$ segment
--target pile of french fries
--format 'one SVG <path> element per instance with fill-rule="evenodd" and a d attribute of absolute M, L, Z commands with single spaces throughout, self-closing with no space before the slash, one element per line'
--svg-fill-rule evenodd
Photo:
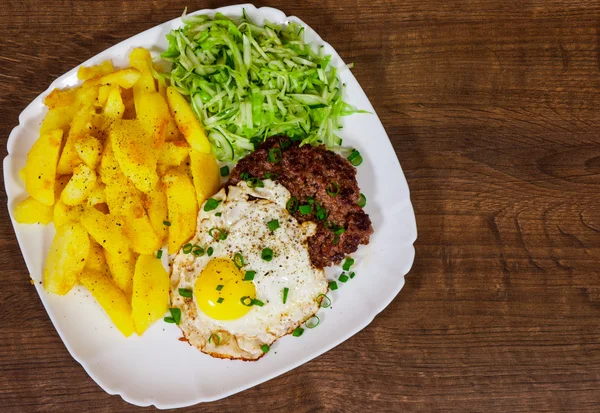
<path fill-rule="evenodd" d="M 78 283 L 89 290 L 124 335 L 141 334 L 169 309 L 169 276 L 162 266 L 158 251 L 167 243 L 169 255 L 176 252 L 194 235 L 198 206 L 219 189 L 219 169 L 202 126 L 196 118 L 186 100 L 174 89 L 156 82 L 152 75 L 152 61 L 148 50 L 137 48 L 129 55 L 130 67 L 116 71 L 110 60 L 96 66 L 79 68 L 78 75 L 83 84 L 73 89 L 52 91 L 44 101 L 49 110 L 41 125 L 40 136 L 28 154 L 26 165 L 21 172 L 29 197 L 16 206 L 13 216 L 18 223 L 54 223 L 56 234 L 47 258 L 43 281 L 46 291 L 62 295 L 66 294 Z"/>

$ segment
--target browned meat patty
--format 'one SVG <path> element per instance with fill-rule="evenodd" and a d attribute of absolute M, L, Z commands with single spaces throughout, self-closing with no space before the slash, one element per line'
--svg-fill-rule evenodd
<path fill-rule="evenodd" d="M 293 197 L 297 199 L 299 208 L 292 215 L 300 222 L 313 221 L 318 224 L 317 233 L 308 240 L 311 262 L 318 267 L 325 267 L 339 262 L 347 255 L 356 251 L 359 244 L 368 244 L 369 238 L 373 231 L 369 217 L 357 203 L 360 193 L 356 179 L 356 170 L 349 161 L 322 146 L 305 145 L 300 148 L 299 143 L 282 136 L 270 137 L 258 146 L 256 150 L 240 160 L 229 176 L 229 184 L 234 185 L 241 180 L 247 180 L 251 186 L 260 179 L 270 178 L 278 181 L 288 189 Z"/>

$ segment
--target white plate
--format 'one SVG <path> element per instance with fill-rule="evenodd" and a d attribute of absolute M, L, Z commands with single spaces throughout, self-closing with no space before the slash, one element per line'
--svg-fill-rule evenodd
<path fill-rule="evenodd" d="M 27 266 L 42 302 L 69 352 L 107 393 L 120 395 L 127 402 L 141 406 L 154 405 L 159 408 L 181 407 L 225 397 L 278 376 L 322 354 L 360 331 L 393 300 L 404 285 L 404 276 L 413 265 L 416 224 L 406 181 L 386 132 L 364 92 L 349 70 L 340 73 L 341 79 L 347 86 L 346 100 L 356 107 L 370 111 L 373 115 L 355 115 L 345 118 L 342 136 L 344 144 L 358 148 L 364 159 L 358 174 L 360 188 L 367 198 L 366 210 L 372 219 L 374 231 L 369 246 L 361 246 L 354 256 L 356 277 L 329 294 L 333 303 L 331 309 L 320 309 L 321 325 L 298 338 L 287 336 L 274 343 L 270 352 L 258 362 L 248 362 L 213 359 L 177 339 L 182 335 L 176 326 L 157 321 L 142 337 L 124 338 L 114 327 L 90 294 L 78 286 L 65 297 L 48 294 L 40 284 L 46 255 L 54 233 L 53 226 L 17 224 L 12 217 L 12 211 L 16 204 L 27 196 L 17 172 L 24 166 L 27 153 L 39 135 L 39 127 L 46 112 L 42 99 L 54 88 L 72 87 L 78 83 L 75 68 L 56 80 L 21 113 L 18 126 L 11 133 L 8 142 L 8 155 L 4 160 L 4 177 L 9 209 L 15 232 Z M 134 47 L 143 46 L 157 53 L 167 48 L 165 34 L 183 23 L 178 18 L 143 32 L 110 48 L 85 62 L 86 67 L 110 58 L 118 66 L 127 66 L 127 56 Z M 306 27 L 306 40 L 325 47 L 325 53 L 332 55 L 332 63 L 339 67 L 345 64 L 335 50 L 299 19 L 272 8 L 257 8 L 248 4 L 200 11 L 193 14 L 221 12 L 228 16 L 239 17 L 244 7 L 251 19 L 260 24 L 266 19 L 279 24 L 294 21 Z M 341 270 L 330 268 L 327 275 L 337 278 Z"/>

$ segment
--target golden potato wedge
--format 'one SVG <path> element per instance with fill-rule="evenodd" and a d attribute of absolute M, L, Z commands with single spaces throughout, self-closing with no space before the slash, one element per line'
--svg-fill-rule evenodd
<path fill-rule="evenodd" d="M 52 293 L 63 295 L 67 294 L 76 283 L 79 275 L 84 267 L 89 254 L 90 244 L 88 235 L 83 227 L 77 223 L 67 223 L 57 228 L 56 233 L 49 251 L 43 277 L 43 283 L 46 290 Z"/>
<path fill-rule="evenodd" d="M 92 78 L 109 74 L 114 72 L 114 68 L 113 64 L 111 60 L 106 60 L 97 65 L 87 67 L 81 66 L 78 70 L 77 76 L 79 80 L 83 80 L 84 81 Z"/>
<path fill-rule="evenodd" d="M 93 107 L 98 98 L 99 90 L 99 86 L 95 86 L 91 87 L 84 88 L 80 87 L 75 89 L 76 93 L 76 97 L 78 105 L 81 106 Z"/>
<path fill-rule="evenodd" d="M 50 206 L 54 204 L 55 186 L 56 173 L 63 133 L 62 129 L 55 129 L 41 135 L 39 139 L 35 142 L 28 154 L 25 168 L 26 188 L 29 195 L 44 204 Z"/>
<path fill-rule="evenodd" d="M 94 105 L 96 107 L 100 108 L 104 108 L 105 105 L 107 100 L 110 93 L 113 88 L 111 85 L 103 85 L 99 87 L 98 94 L 96 101 Z"/>
<path fill-rule="evenodd" d="M 127 298 L 131 297 L 133 281 L 133 277 L 135 266 L 135 257 L 132 251 L 128 248 L 118 253 L 115 253 L 108 250 L 104 249 L 105 259 L 110 270 L 111 278 L 115 283 L 125 294 Z"/>
<path fill-rule="evenodd" d="M 162 238 L 155 232 L 147 214 L 143 206 L 142 200 L 138 197 L 134 196 L 128 196 L 125 200 L 122 210 L 124 215 L 125 224 L 123 228 L 123 233 L 129 241 L 130 247 L 136 252 L 142 254 L 154 254 L 162 245 Z"/>
<path fill-rule="evenodd" d="M 109 138 L 114 154 L 122 172 L 131 180 L 136 187 L 143 192 L 148 192 L 155 186 L 158 181 L 158 176 L 156 172 L 157 158 L 156 150 L 153 148 L 148 135 L 144 133 L 138 120 L 120 120 L 113 123 L 110 129 Z"/>
<path fill-rule="evenodd" d="M 59 200 L 62 192 L 68 183 L 72 175 L 61 175 L 56 177 L 55 182 L 54 190 L 55 192 L 55 200 Z"/>
<path fill-rule="evenodd" d="M 104 204 L 107 202 L 105 192 L 105 185 L 100 183 L 96 185 L 96 187 L 88 194 L 87 199 L 87 205 L 92 206 L 99 204 Z"/>
<path fill-rule="evenodd" d="M 64 204 L 59 198 L 53 208 L 53 217 L 54 227 L 57 228 L 65 224 L 65 223 L 72 222 L 69 216 L 68 211 L 69 207 Z"/>
<path fill-rule="evenodd" d="M 153 228 L 155 232 L 161 239 L 161 245 L 167 236 L 167 227 L 164 222 L 167 221 L 167 203 L 165 191 L 163 184 L 160 181 L 151 191 L 146 194 L 145 198 L 144 205 Z"/>
<path fill-rule="evenodd" d="M 80 217 L 80 222 L 93 239 L 105 249 L 117 255 L 121 252 L 129 250 L 128 244 L 122 233 L 122 229 L 123 222 L 117 217 L 110 215 L 106 215 L 93 207 L 86 207 Z"/>
<path fill-rule="evenodd" d="M 135 48 L 129 55 L 130 66 L 140 71 L 140 79 L 133 85 L 133 89 L 136 111 L 139 115 L 140 103 L 146 93 L 156 92 L 155 82 L 150 69 L 152 60 L 149 51 L 143 48 Z"/>
<path fill-rule="evenodd" d="M 96 168 L 100 160 L 100 156 L 103 150 L 103 146 L 102 142 L 98 139 L 91 135 L 84 135 L 78 140 L 74 144 L 75 149 L 78 156 L 89 168 L 94 169 Z"/>
<path fill-rule="evenodd" d="M 142 200 L 142 192 L 137 189 L 130 181 L 125 178 L 122 184 L 116 183 L 106 185 L 104 193 L 105 192 L 106 203 L 108 206 L 110 213 L 116 216 L 124 216 L 125 212 L 124 210 L 126 201 L 130 196 Z"/>
<path fill-rule="evenodd" d="M 89 88 L 94 86 L 109 85 L 117 85 L 125 89 L 129 89 L 138 81 L 141 75 L 137 69 L 131 68 L 128 68 L 120 70 L 114 72 L 90 79 L 86 80 L 82 86 L 82 88 Z"/>
<path fill-rule="evenodd" d="M 44 104 L 50 109 L 61 107 L 65 107 L 74 105 L 77 101 L 76 94 L 76 89 L 62 89 L 54 88 L 50 94 L 48 94 L 44 100 Z"/>
<path fill-rule="evenodd" d="M 158 158 L 158 162 L 157 162 L 159 170 L 163 169 L 163 176 L 169 166 L 177 166 L 183 163 L 189 155 L 190 149 L 186 141 L 180 140 L 179 141 L 165 142 L 160 146 Z"/>
<path fill-rule="evenodd" d="M 89 106 L 83 105 L 78 110 L 74 117 L 63 149 L 57 167 L 57 174 L 64 175 L 73 173 L 73 169 L 77 166 L 83 162 L 79 157 L 75 148 L 75 143 L 80 139 L 89 134 L 92 128 L 91 123 L 92 114 L 94 113 L 94 109 Z"/>
<path fill-rule="evenodd" d="M 46 225 L 53 220 L 53 207 L 42 203 L 32 197 L 28 197 L 16 206 L 13 212 L 14 219 L 19 223 L 24 224 L 33 224 L 38 223 Z"/>
<path fill-rule="evenodd" d="M 52 130 L 59 129 L 63 130 L 65 136 L 67 136 L 70 129 L 70 125 L 77 111 L 78 107 L 76 106 L 69 106 L 65 107 L 57 107 L 49 110 L 41 124 L 40 131 L 40 136 Z"/>
<path fill-rule="evenodd" d="M 192 149 L 190 153 L 191 168 L 194 186 L 196 191 L 198 205 L 202 205 L 205 200 L 217 192 L 220 186 L 220 169 L 214 156 L 210 153 L 201 153 Z"/>
<path fill-rule="evenodd" d="M 156 92 L 145 93 L 143 97 L 136 100 L 136 113 L 141 125 L 147 134 L 152 137 L 153 148 L 159 148 L 161 144 L 165 141 L 169 122 L 173 122 L 169 112 L 169 107 L 163 96 Z"/>
<path fill-rule="evenodd" d="M 125 107 L 121 96 L 120 87 L 115 85 L 111 89 L 107 98 L 104 109 L 104 116 L 111 121 L 117 120 L 122 118 L 125 110 Z"/>
<path fill-rule="evenodd" d="M 92 239 L 90 239 L 90 249 L 88 257 L 86 261 L 85 269 L 99 272 L 104 274 L 109 272 L 106 260 L 104 254 L 104 250 L 101 245 L 96 242 Z"/>
<path fill-rule="evenodd" d="M 189 177 L 185 174 L 172 168 L 165 175 L 162 179 L 166 189 L 168 212 L 168 220 L 171 224 L 168 229 L 168 245 L 169 255 L 178 251 L 182 245 L 192 237 L 195 231 L 198 208 L 194 187 Z"/>
<path fill-rule="evenodd" d="M 101 157 L 99 169 L 100 181 L 107 185 L 119 185 L 128 181 L 124 174 L 122 172 L 113 152 L 112 146 L 108 140 L 105 144 Z"/>
<path fill-rule="evenodd" d="M 81 284 L 88 289 L 118 329 L 124 336 L 129 337 L 135 330 L 131 307 L 126 296 L 111 279 L 101 272 L 93 270 L 85 269 L 79 277 Z"/>
<path fill-rule="evenodd" d="M 78 165 L 80 166 L 75 167 L 73 175 L 64 189 L 61 194 L 61 201 L 69 206 L 78 205 L 84 202 L 88 196 L 97 186 L 97 179 L 96 172 L 84 164 Z"/>
<path fill-rule="evenodd" d="M 157 259 L 155 255 L 140 255 L 136 263 L 133 284 L 133 291 L 131 303 L 133 320 L 135 324 L 137 333 L 141 335 L 153 323 L 163 317 L 168 309 L 169 301 L 169 275 L 162 265 L 161 260 Z"/>
<path fill-rule="evenodd" d="M 167 100 L 172 114 L 179 129 L 184 136 L 191 148 L 204 153 L 211 153 L 211 148 L 203 126 L 196 117 L 191 107 L 182 95 L 173 87 L 170 85 L 167 89 Z"/>

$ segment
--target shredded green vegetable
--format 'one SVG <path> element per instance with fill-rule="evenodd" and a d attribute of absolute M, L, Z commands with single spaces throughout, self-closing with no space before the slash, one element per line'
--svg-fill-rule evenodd
<path fill-rule="evenodd" d="M 155 74 L 162 82 L 166 78 L 182 94 L 188 98 L 196 115 L 202 122 L 218 159 L 222 161 L 235 161 L 254 149 L 256 145 L 271 136 L 283 134 L 307 144 L 323 143 L 329 148 L 342 144 L 335 132 L 341 128 L 341 117 L 360 112 L 342 100 L 343 88 L 338 78 L 338 70 L 330 64 L 331 55 L 323 55 L 322 46 L 317 53 L 303 39 L 304 27 L 292 22 L 284 27 L 267 22 L 261 27 L 252 23 L 245 13 L 238 22 L 218 13 L 212 18 L 205 15 L 184 17 L 184 26 L 167 34 L 170 48 L 160 56 L 173 63 L 170 73 Z"/>

